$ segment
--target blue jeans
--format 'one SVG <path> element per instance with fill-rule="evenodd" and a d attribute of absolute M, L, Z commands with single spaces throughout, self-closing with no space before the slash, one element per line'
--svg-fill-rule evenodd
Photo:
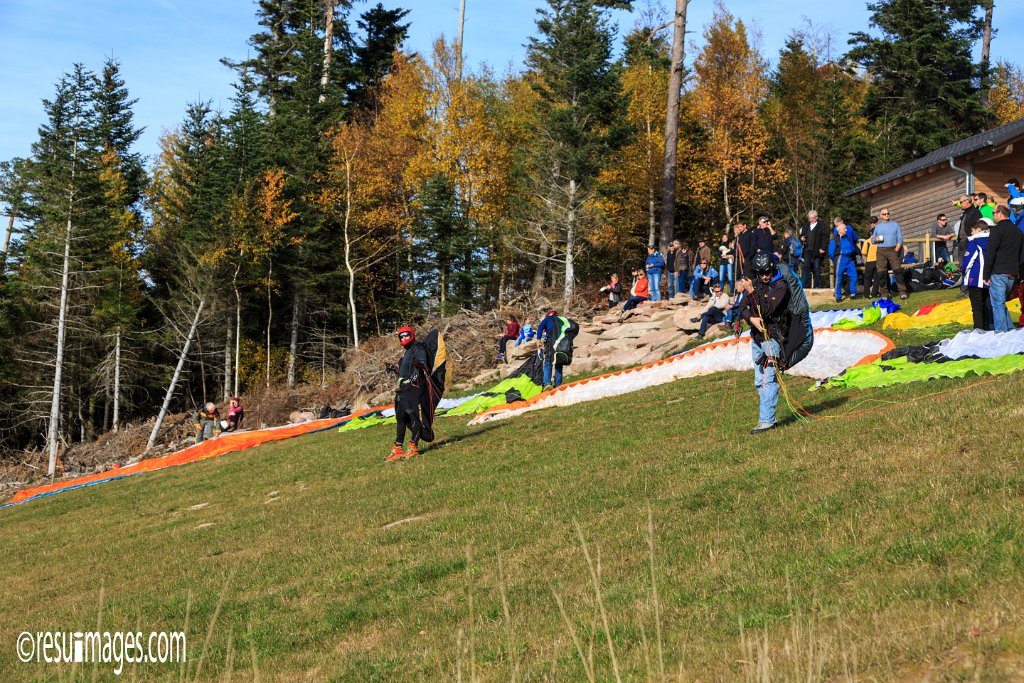
<path fill-rule="evenodd" d="M 858 276 L 854 257 L 841 255 L 836 259 L 836 273 L 835 298 L 837 302 L 841 300 L 842 296 L 842 279 L 844 274 L 848 276 L 850 293 L 851 297 L 857 295 L 857 282 Z"/>
<path fill-rule="evenodd" d="M 640 303 L 648 300 L 644 297 L 630 296 L 623 305 L 622 311 L 624 312 L 630 310 L 634 308 Z"/>
<path fill-rule="evenodd" d="M 696 277 L 695 275 L 690 287 L 690 293 L 691 299 L 695 299 L 706 294 L 704 293 L 710 294 L 710 290 L 711 284 L 715 281 L 712 278 L 709 283 L 705 284 L 703 277 Z"/>
<path fill-rule="evenodd" d="M 776 407 L 778 400 L 779 389 L 776 366 L 770 362 L 766 362 L 768 358 L 778 359 L 781 355 L 779 343 L 774 340 L 766 340 L 760 344 L 752 340 L 751 346 L 754 365 L 754 374 L 755 386 L 759 395 L 760 402 L 759 423 L 775 424 L 776 420 Z"/>
<path fill-rule="evenodd" d="M 690 281 L 688 269 L 676 272 L 676 291 L 680 293 L 685 293 L 689 291 Z"/>
<path fill-rule="evenodd" d="M 647 272 L 650 292 L 650 301 L 659 301 L 661 297 L 659 287 L 660 287 L 661 271 L 656 271 L 652 270 Z"/>
<path fill-rule="evenodd" d="M 563 375 L 563 365 L 554 365 L 551 359 L 545 358 L 543 365 L 543 386 L 546 386 L 550 384 L 554 387 L 558 387 L 562 383 Z M 554 381 L 552 384 L 552 369 L 554 369 Z"/>
<path fill-rule="evenodd" d="M 935 261 L 942 260 L 946 262 L 950 262 L 950 255 L 947 247 L 945 242 L 940 242 L 935 245 Z"/>
<path fill-rule="evenodd" d="M 675 295 L 676 291 L 676 273 L 672 272 L 667 272 L 667 298 L 671 299 Z"/>
<path fill-rule="evenodd" d="M 723 289 L 727 290 L 728 294 L 733 295 L 735 287 L 733 278 L 734 270 L 733 264 L 729 263 L 722 263 L 719 269 L 719 280 L 722 284 Z"/>
<path fill-rule="evenodd" d="M 1006 305 L 1006 299 L 1014 281 L 1014 276 L 1001 274 L 993 274 L 990 279 L 990 285 L 989 292 L 992 311 L 993 331 L 1011 331 L 1015 328 Z"/>

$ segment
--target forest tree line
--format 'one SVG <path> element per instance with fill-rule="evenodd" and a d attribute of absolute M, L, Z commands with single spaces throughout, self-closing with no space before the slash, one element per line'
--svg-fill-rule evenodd
<path fill-rule="evenodd" d="M 208 102 L 193 102 L 161 138 L 157 157 L 140 156 L 132 96 L 114 59 L 96 71 L 74 64 L 43 103 L 42 122 L 28 157 L 9 160 L 0 169 L 0 202 L 8 218 L 0 285 L 0 447 L 13 450 L 46 445 L 51 451 L 156 412 L 172 376 L 180 380 L 166 398 L 173 409 L 274 385 L 323 384 L 341 367 L 341 351 L 405 322 L 468 310 L 490 310 L 531 294 L 563 299 L 590 295 L 590 284 L 643 259 L 646 244 L 721 235 L 735 220 L 766 212 L 779 225 L 795 225 L 809 209 L 861 219 L 864 209 L 843 192 L 939 146 L 1024 115 L 1024 81 L 1020 66 L 973 58 L 992 24 L 990 0 L 877 0 L 869 27 L 848 36 L 831 36 L 808 25 L 794 29 L 778 55 L 762 55 L 755 35 L 721 3 L 709 25 L 691 28 L 680 71 L 678 115 L 668 127 L 666 102 L 672 77 L 673 18 L 640 11 L 623 0 L 546 0 L 520 69 L 506 74 L 466 66 L 459 41 L 440 37 L 429 55 L 407 50 L 407 10 L 340 0 L 259 0 L 250 58 L 221 60 L 237 73 L 231 105 L 219 112 Z M 633 11 L 634 28 L 619 36 L 611 13 Z M 668 146 L 675 183 L 663 188 Z"/>

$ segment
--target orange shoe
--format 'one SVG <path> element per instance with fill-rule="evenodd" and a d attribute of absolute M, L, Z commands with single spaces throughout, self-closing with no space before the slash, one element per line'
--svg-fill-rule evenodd
<path fill-rule="evenodd" d="M 405 454 L 401 459 L 403 460 L 407 460 L 417 456 L 420 454 L 416 442 L 410 442 L 409 447 Z"/>
<path fill-rule="evenodd" d="M 393 447 L 392 452 L 385 458 L 385 462 L 394 462 L 399 461 L 404 459 L 405 457 L 402 446 L 399 444 L 395 444 Z"/>

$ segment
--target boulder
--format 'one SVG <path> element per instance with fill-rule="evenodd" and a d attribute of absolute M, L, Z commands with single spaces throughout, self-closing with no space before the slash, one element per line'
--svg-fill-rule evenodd
<path fill-rule="evenodd" d="M 651 322 L 662 322 L 667 321 L 674 317 L 677 310 L 669 309 L 659 311 L 651 316 Z"/>
<path fill-rule="evenodd" d="M 573 362 L 568 367 L 572 374 L 578 374 L 589 373 L 599 366 L 598 361 L 593 358 L 578 358 L 574 356 Z"/>
<path fill-rule="evenodd" d="M 682 349 L 693 335 L 686 332 L 678 331 L 675 335 L 656 345 L 652 345 L 652 349 L 663 353 L 668 352 L 676 352 Z"/>
<path fill-rule="evenodd" d="M 698 309 L 683 308 L 676 311 L 672 319 L 672 323 L 677 329 L 687 331 L 697 331 L 699 328 L 699 322 L 692 322 L 691 318 L 697 317 Z"/>
<path fill-rule="evenodd" d="M 616 328 L 612 328 L 604 332 L 600 338 L 601 342 L 612 339 L 638 338 L 649 332 L 657 330 L 661 328 L 661 323 L 646 321 L 648 322 L 625 323 Z"/>
<path fill-rule="evenodd" d="M 664 356 L 663 352 L 658 351 L 654 351 L 649 353 L 640 359 L 639 364 L 646 364 L 661 360 Z"/>
<path fill-rule="evenodd" d="M 666 329 L 661 329 L 650 332 L 642 336 L 637 339 L 637 346 L 649 346 L 655 349 L 666 344 L 684 334 L 684 333 L 677 329 L 673 327 Z"/>
<path fill-rule="evenodd" d="M 590 348 L 590 356 L 597 358 L 606 358 L 614 353 L 638 347 L 635 339 L 624 338 L 619 339 L 610 339 L 602 342 Z"/>
<path fill-rule="evenodd" d="M 581 331 L 574 340 L 574 347 L 582 347 L 594 344 L 598 341 L 598 334 L 587 332 L 583 332 Z M 603 328 L 600 333 L 604 332 Z"/>
<path fill-rule="evenodd" d="M 490 369 L 482 372 L 473 378 L 472 383 L 475 385 L 481 385 L 491 383 L 498 379 L 499 375 L 499 369 Z"/>
<path fill-rule="evenodd" d="M 641 359 L 650 352 L 649 348 L 636 348 L 620 351 L 607 358 L 604 364 L 607 367 L 629 367 L 637 365 Z"/>

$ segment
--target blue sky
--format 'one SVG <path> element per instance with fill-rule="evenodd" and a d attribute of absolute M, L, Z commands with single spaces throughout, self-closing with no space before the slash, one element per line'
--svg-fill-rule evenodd
<path fill-rule="evenodd" d="M 106 55 L 119 58 L 131 95 L 137 99 L 136 122 L 147 129 L 138 146 L 142 154 L 154 155 L 161 131 L 180 122 L 187 102 L 208 99 L 225 106 L 232 92 L 233 72 L 219 63 L 221 57 L 242 58 L 248 53 L 247 39 L 256 29 L 254 0 L 0 0 L 0 159 L 27 154 L 43 116 L 41 99 L 52 95 L 54 83 L 77 60 L 98 72 Z M 727 9 L 759 32 L 761 52 L 772 61 L 789 33 L 808 22 L 835 35 L 833 50 L 843 52 L 849 32 L 867 28 L 868 11 L 862 2 L 812 3 L 802 0 L 727 0 Z M 485 62 L 499 72 L 522 65 L 525 41 L 534 31 L 535 10 L 543 0 L 467 0 L 465 51 L 468 65 Z M 431 42 L 441 34 L 455 35 L 459 0 L 382 0 L 385 7 L 402 6 L 411 10 L 409 48 L 429 54 Z M 714 10 L 711 0 L 690 0 L 688 16 L 689 41 L 687 59 L 689 63 Z M 1007 29 L 993 41 L 993 56 L 1024 64 L 1024 44 Z M 1024 26 L 1024 1 L 996 3 L 996 26 Z M 638 7 L 649 5 L 667 19 L 673 0 L 639 0 Z M 623 34 L 636 22 L 636 16 L 621 11 L 615 14 Z M 358 12 L 371 4 L 366 1 L 355 4 Z"/>

